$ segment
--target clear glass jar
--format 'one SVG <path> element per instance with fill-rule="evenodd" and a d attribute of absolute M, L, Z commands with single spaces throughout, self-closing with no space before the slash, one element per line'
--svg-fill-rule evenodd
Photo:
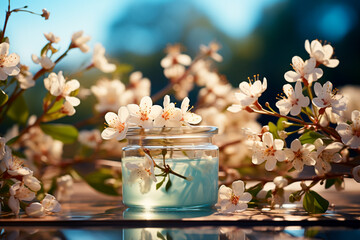
<path fill-rule="evenodd" d="M 129 129 L 127 134 L 128 146 L 123 148 L 122 169 L 123 191 L 123 203 L 129 207 L 137 207 L 149 209 L 167 208 L 176 209 L 184 209 L 206 207 L 211 207 L 217 202 L 218 188 L 218 147 L 212 144 L 212 136 L 217 133 L 217 127 L 197 126 L 192 127 L 172 128 L 154 128 L 150 130 L 136 129 Z M 153 171 L 151 164 L 153 162 Z"/>

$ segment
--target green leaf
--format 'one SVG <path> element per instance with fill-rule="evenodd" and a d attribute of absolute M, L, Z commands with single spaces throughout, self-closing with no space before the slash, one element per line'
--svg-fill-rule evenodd
<path fill-rule="evenodd" d="M 156 184 L 156 190 L 158 190 L 162 185 L 165 181 L 166 177 L 165 175 L 163 179 L 161 182 L 160 182 Z"/>
<path fill-rule="evenodd" d="M 306 132 L 302 135 L 301 135 L 299 139 L 302 144 L 308 143 L 312 144 L 314 143 L 316 139 L 320 138 L 324 138 L 325 136 L 317 132 L 312 131 L 308 131 Z"/>
<path fill-rule="evenodd" d="M 18 140 L 20 136 L 19 135 L 12 138 L 6 142 L 6 145 L 10 146 Z"/>
<path fill-rule="evenodd" d="M 117 190 L 111 185 L 105 184 L 105 181 L 108 179 L 114 178 L 112 174 L 112 173 L 111 169 L 106 168 L 102 168 L 97 171 L 91 173 L 82 178 L 93 188 L 98 191 L 105 194 L 115 196 L 119 196 L 119 194 Z"/>
<path fill-rule="evenodd" d="M 168 180 L 165 187 L 166 192 L 168 192 L 169 188 L 170 189 L 172 185 L 171 179 L 170 181 L 170 176 L 168 175 L 169 176 L 168 179 Z"/>
<path fill-rule="evenodd" d="M 316 237 L 316 236 L 319 232 L 320 228 L 318 227 L 308 227 L 310 228 L 306 228 L 304 235 L 304 237 L 312 239 Z"/>
<path fill-rule="evenodd" d="M 253 186 L 246 190 L 246 192 L 249 192 L 252 196 L 254 198 L 256 197 L 258 193 L 262 190 L 264 185 L 261 183 L 256 184 L 255 186 Z"/>
<path fill-rule="evenodd" d="M 8 96 L 1 88 L 0 90 L 0 106 L 3 106 L 8 100 Z"/>
<path fill-rule="evenodd" d="M 285 129 L 282 122 L 285 121 L 287 121 L 287 119 L 283 117 L 282 117 L 278 119 L 277 124 L 277 131 L 281 131 Z"/>
<path fill-rule="evenodd" d="M 304 209 L 309 213 L 315 214 L 318 213 L 324 213 L 328 209 L 329 203 L 329 202 L 314 191 L 312 191 L 310 190 L 309 192 L 305 193 L 303 204 Z"/>
<path fill-rule="evenodd" d="M 78 131 L 75 127 L 71 125 L 61 124 L 41 124 L 40 126 L 44 133 L 48 134 L 49 135 L 53 138 L 61 141 L 66 144 L 72 143 L 77 140 L 78 135 Z"/>
<path fill-rule="evenodd" d="M 333 179 L 326 179 L 325 185 L 325 189 L 327 189 L 331 187 L 333 185 L 334 185 L 336 180 L 334 179 L 336 178 L 331 178 Z"/>
<path fill-rule="evenodd" d="M 7 113 L 8 118 L 9 117 L 20 124 L 25 125 L 27 121 L 29 115 L 29 111 L 25 100 L 22 94 L 18 97 L 17 97 L 11 106 Z"/>
<path fill-rule="evenodd" d="M 268 122 L 269 130 L 269 132 L 273 134 L 274 138 L 279 139 L 280 139 L 279 134 L 278 136 L 277 126 L 272 122 Z"/>

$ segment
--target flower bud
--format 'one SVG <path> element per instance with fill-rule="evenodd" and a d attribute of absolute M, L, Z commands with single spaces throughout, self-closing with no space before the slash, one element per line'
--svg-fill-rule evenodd
<path fill-rule="evenodd" d="M 35 202 L 33 202 L 35 203 L 31 203 L 28 207 L 26 207 L 25 211 L 28 216 L 33 217 L 43 217 L 45 214 L 45 210 L 41 203 Z"/>
<path fill-rule="evenodd" d="M 41 16 L 45 18 L 45 20 L 48 20 L 50 15 L 50 12 L 48 11 L 44 8 L 43 10 L 42 8 L 42 12 L 43 12 Z"/>
<path fill-rule="evenodd" d="M 288 135 L 286 131 L 282 130 L 283 131 L 278 131 L 278 134 L 281 139 L 284 140 L 288 137 Z"/>
<path fill-rule="evenodd" d="M 285 178 L 281 176 L 276 176 L 278 177 L 275 177 L 273 181 L 277 188 L 281 188 L 279 189 L 283 188 L 288 185 L 288 180 Z"/>

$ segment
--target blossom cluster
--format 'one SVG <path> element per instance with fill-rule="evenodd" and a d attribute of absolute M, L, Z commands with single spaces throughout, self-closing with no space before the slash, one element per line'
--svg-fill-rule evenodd
<path fill-rule="evenodd" d="M 227 110 L 234 113 L 242 111 L 267 115 L 279 118 L 277 125 L 273 124 L 263 127 L 261 132 L 253 133 L 249 145 L 252 150 L 252 164 L 259 165 L 265 162 L 265 170 L 277 172 L 277 168 L 284 169 L 288 172 L 294 171 L 302 172 L 305 165 L 314 167 L 316 173 L 320 179 L 338 179 L 343 182 L 343 176 L 349 174 L 331 175 L 332 165 L 351 161 L 349 150 L 360 151 L 360 110 L 352 110 L 351 119 L 346 118 L 345 114 L 349 99 L 339 94 L 337 89 L 333 89 L 332 83 L 328 81 L 322 85 L 318 81 L 323 75 L 323 70 L 318 67 L 322 65 L 333 69 L 339 64 L 339 60 L 332 58 L 333 52 L 332 46 L 328 44 L 323 45 L 318 39 L 311 42 L 305 40 L 305 48 L 311 57 L 305 61 L 297 56 L 292 58 L 292 70 L 285 73 L 283 78 L 290 83 L 283 86 L 283 94 L 279 94 L 278 100 L 275 104 L 279 112 L 274 111 L 267 101 L 264 108 L 259 102 L 259 98 L 267 88 L 267 81 L 265 77 L 262 83 L 258 78 L 253 81 L 239 83 L 239 91 L 234 94 L 237 102 L 229 106 Z M 272 193 L 272 201 L 277 198 L 277 203 L 281 203 L 279 196 L 280 189 L 287 185 L 287 183 L 280 186 L 276 184 L 276 188 Z M 359 167 L 353 163 L 352 175 L 355 180 L 359 181 Z M 311 194 L 308 187 L 304 185 L 302 191 L 307 194 Z M 298 139 L 290 136 L 297 133 L 301 134 Z M 291 140 L 289 145 L 286 143 L 288 136 Z M 315 177 L 312 186 L 318 182 Z M 293 177 L 287 177 L 294 182 Z M 287 132 L 288 128 L 293 130 Z"/>
<path fill-rule="evenodd" d="M 0 184 L 2 188 L 6 185 L 9 186 L 9 191 L 7 195 L 1 195 L 1 205 L 8 206 L 15 215 L 18 215 L 20 211 L 20 203 L 25 204 L 26 206 L 25 210 L 28 215 L 36 217 L 45 215 L 46 214 L 59 212 L 61 208 L 60 205 L 53 195 L 47 194 L 39 203 L 36 197 L 36 193 L 40 191 L 42 187 L 40 181 L 33 175 L 33 171 L 23 165 L 23 161 L 13 155 L 11 150 L 5 143 L 5 139 L 0 137 L 0 170 L 1 180 Z"/>
<path fill-rule="evenodd" d="M 163 107 L 157 105 L 153 105 L 151 98 L 148 95 L 142 98 L 139 105 L 135 104 L 128 104 L 125 108 L 125 106 L 120 107 L 117 114 L 113 112 L 106 113 L 105 118 L 108 127 L 104 129 L 101 135 L 103 139 L 108 139 L 115 138 L 119 141 L 125 138 L 129 126 L 134 127 L 140 127 L 146 129 L 150 129 L 154 127 L 180 127 L 183 125 L 198 124 L 201 120 L 200 116 L 189 111 L 189 104 L 190 100 L 187 97 L 182 101 L 181 108 L 176 108 L 174 103 L 170 103 L 170 98 L 167 94 L 164 98 Z"/>

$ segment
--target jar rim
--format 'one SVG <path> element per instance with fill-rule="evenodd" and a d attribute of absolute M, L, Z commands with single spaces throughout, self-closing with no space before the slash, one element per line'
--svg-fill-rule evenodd
<path fill-rule="evenodd" d="M 151 129 L 143 129 L 139 127 L 130 127 L 127 132 L 127 136 L 135 136 L 140 135 L 142 130 L 143 130 L 145 135 L 147 136 L 164 135 L 173 135 L 202 134 L 206 134 L 213 135 L 218 133 L 218 128 L 214 126 L 185 126 L 181 127 L 155 127 Z"/>

